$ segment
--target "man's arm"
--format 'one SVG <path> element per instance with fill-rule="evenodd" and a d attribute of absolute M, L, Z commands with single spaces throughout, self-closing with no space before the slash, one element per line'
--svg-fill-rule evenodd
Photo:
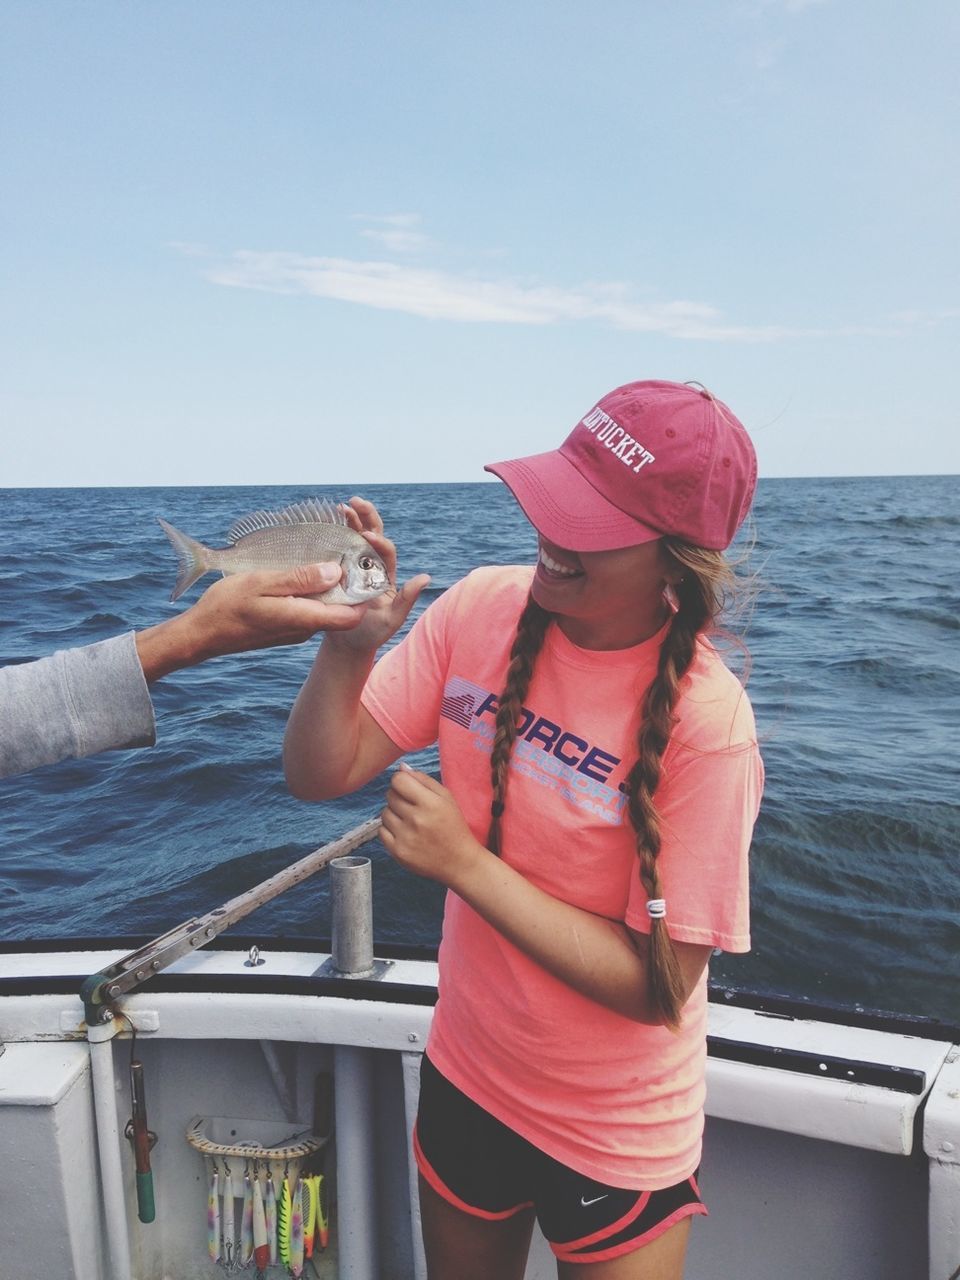
<path fill-rule="evenodd" d="M 132 632 L 96 644 L 59 652 L 38 661 L 0 669 L 0 777 L 11 776 L 70 757 L 84 757 L 105 749 L 151 746 L 156 739 L 153 709 Z"/>
<path fill-rule="evenodd" d="M 171 672 L 218 655 L 304 641 L 319 630 L 348 630 L 360 624 L 366 606 L 328 605 L 308 597 L 330 589 L 340 578 L 340 566 L 318 563 L 286 572 L 236 575 L 213 584 L 190 609 L 149 629 L 58 653 L 38 661 L 0 669 L 0 778 L 73 757 L 85 757 L 107 749 L 151 746 L 156 740 L 154 715 L 147 684 Z"/>

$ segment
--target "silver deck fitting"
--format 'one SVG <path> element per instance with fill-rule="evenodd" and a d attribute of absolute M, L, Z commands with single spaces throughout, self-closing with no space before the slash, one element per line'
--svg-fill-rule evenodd
<path fill-rule="evenodd" d="M 316 976 L 361 979 L 380 979 L 392 965 L 392 961 L 376 960 L 373 953 L 372 870 L 371 860 L 361 854 L 336 857 L 329 865 L 331 884 L 332 922 L 332 955 L 316 972 Z"/>

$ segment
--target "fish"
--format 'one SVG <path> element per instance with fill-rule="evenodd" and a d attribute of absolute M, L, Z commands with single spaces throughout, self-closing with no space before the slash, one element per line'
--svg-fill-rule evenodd
<path fill-rule="evenodd" d="M 257 511 L 236 521 L 227 534 L 229 546 L 220 548 L 209 547 L 182 532 L 160 516 L 159 521 L 178 557 L 179 571 L 170 599 L 175 601 L 206 573 L 218 570 L 224 575 L 257 570 L 284 570 L 305 564 L 325 562 L 341 564 L 343 574 L 339 584 L 314 598 L 328 604 L 358 604 L 372 599 L 393 588 L 384 562 L 370 544 L 350 526 L 342 508 L 314 498 L 276 511 Z"/>

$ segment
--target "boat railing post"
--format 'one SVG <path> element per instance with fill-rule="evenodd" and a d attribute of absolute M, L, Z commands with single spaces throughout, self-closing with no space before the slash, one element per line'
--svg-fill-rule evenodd
<path fill-rule="evenodd" d="M 336 1045 L 334 1049 L 337 1194 L 336 1224 L 339 1274 L 352 1280 L 379 1280 L 378 1210 L 375 1169 L 376 1112 L 374 1102 L 374 1063 L 372 1050 L 350 1045 Z"/>
<path fill-rule="evenodd" d="M 337 1237 L 340 1274 L 354 1280 L 377 1280 L 379 1272 L 375 1161 L 375 1098 L 374 1065 L 371 1050 L 351 1045 L 334 1046 L 335 1084 L 335 1122 L 337 1161 Z M 334 859 L 330 864 L 332 909 L 332 975 L 358 978 L 374 976 L 371 863 L 367 857 L 350 855 Z"/>
<path fill-rule="evenodd" d="M 127 1207 L 121 1158 L 121 1137 L 117 1109 L 117 1098 L 113 1054 L 113 1039 L 119 1029 L 111 1014 L 104 1021 L 88 1026 L 87 1033 L 89 1047 L 98 1148 L 110 1271 L 110 1280 L 131 1280 L 130 1244 L 127 1223 Z"/>

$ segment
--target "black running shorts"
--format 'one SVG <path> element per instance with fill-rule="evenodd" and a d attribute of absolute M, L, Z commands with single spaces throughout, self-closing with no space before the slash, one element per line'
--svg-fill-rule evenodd
<path fill-rule="evenodd" d="M 568 1262 L 594 1262 L 616 1257 L 647 1244 L 685 1216 L 706 1213 L 694 1175 L 669 1188 L 654 1190 L 628 1190 L 599 1183 L 545 1154 L 462 1094 L 424 1056 L 421 1071 L 420 1101 L 414 1137 L 416 1158 L 422 1178 L 446 1201 L 470 1215 L 495 1222 L 532 1207 L 542 1231 L 558 1259 Z"/>

